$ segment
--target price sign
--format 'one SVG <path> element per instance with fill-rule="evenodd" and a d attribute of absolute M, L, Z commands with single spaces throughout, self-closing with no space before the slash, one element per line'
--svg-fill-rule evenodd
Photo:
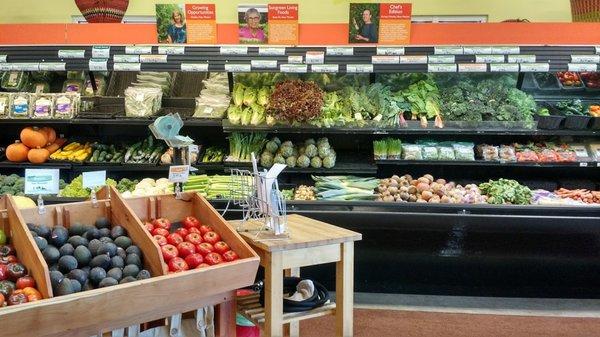
<path fill-rule="evenodd" d="M 208 70 L 209 64 L 207 63 L 182 63 L 181 66 L 181 71 L 184 72 L 207 72 Z"/>
<path fill-rule="evenodd" d="M 170 166 L 169 169 L 169 174 L 168 178 L 170 182 L 175 183 L 184 183 L 188 181 L 189 176 L 190 166 L 188 165 L 178 165 L 174 166 Z"/>
<path fill-rule="evenodd" d="M 410 56 L 400 56 L 399 59 L 400 63 L 407 64 L 424 64 L 428 63 L 428 57 L 425 55 L 420 56 L 412 55 Z"/>
<path fill-rule="evenodd" d="M 403 47 L 377 47 L 377 55 L 404 55 L 405 53 L 405 48 Z"/>
<path fill-rule="evenodd" d="M 58 194 L 59 190 L 59 169 L 25 169 L 25 194 L 32 195 L 37 195 Z"/>
<path fill-rule="evenodd" d="M 66 69 L 66 63 L 62 62 L 43 62 L 39 64 L 39 70 L 42 71 L 65 71 Z"/>
<path fill-rule="evenodd" d="M 92 58 L 106 58 L 106 59 L 110 58 L 110 47 L 108 46 L 93 46 L 92 49 Z"/>
<path fill-rule="evenodd" d="M 168 55 L 140 55 L 139 58 L 141 63 L 166 63 L 168 62 L 167 57 L 168 59 Z"/>
<path fill-rule="evenodd" d="M 536 61 L 536 56 L 534 55 L 509 55 L 508 58 L 508 63 L 535 63 Z"/>
<path fill-rule="evenodd" d="M 125 51 L 126 54 L 151 54 L 152 52 L 152 46 L 126 46 Z"/>
<path fill-rule="evenodd" d="M 505 56 L 503 55 L 476 55 L 476 62 L 479 63 L 503 63 L 505 60 Z"/>
<path fill-rule="evenodd" d="M 283 64 L 281 65 L 280 66 L 280 70 L 281 72 L 294 73 L 306 73 L 307 71 L 307 65 L 303 64 Z"/>
<path fill-rule="evenodd" d="M 574 63 L 591 63 L 595 64 L 600 63 L 600 55 L 571 55 L 571 62 Z"/>
<path fill-rule="evenodd" d="M 375 64 L 397 64 L 400 62 L 400 58 L 401 57 L 397 56 L 375 55 L 377 56 L 372 56 L 372 63 Z"/>
<path fill-rule="evenodd" d="M 140 62 L 140 56 L 138 55 L 113 55 L 113 61 L 116 63 L 136 63 Z"/>
<path fill-rule="evenodd" d="M 72 59 L 81 58 L 85 58 L 85 50 L 59 50 L 58 53 L 58 57 L 61 58 Z"/>
<path fill-rule="evenodd" d="M 113 66 L 113 70 L 116 71 L 133 71 L 137 72 L 141 71 L 141 63 L 114 63 Z"/>
<path fill-rule="evenodd" d="M 595 48 L 596 52 L 596 54 L 600 54 L 600 46 L 596 46 Z"/>
<path fill-rule="evenodd" d="M 346 72 L 349 73 L 372 73 L 373 71 L 373 65 L 371 64 L 348 64 L 346 67 Z"/>
<path fill-rule="evenodd" d="M 497 64 L 490 64 L 490 72 L 519 72 L 519 64 L 512 64 L 501 63 Z"/>
<path fill-rule="evenodd" d="M 39 63 L 12 63 L 11 70 L 20 71 L 39 71 Z"/>
<path fill-rule="evenodd" d="M 284 47 L 259 47 L 258 53 L 259 55 L 268 56 L 284 56 L 286 52 L 286 48 Z"/>
<path fill-rule="evenodd" d="M 447 47 L 434 47 L 434 54 L 437 55 L 462 55 L 464 52 L 463 47 L 449 46 Z"/>
<path fill-rule="evenodd" d="M 326 53 L 327 55 L 338 56 L 350 56 L 354 55 L 354 48 L 352 47 L 327 47 L 326 49 Z"/>
<path fill-rule="evenodd" d="M 225 70 L 228 72 L 250 72 L 251 70 L 251 65 L 249 64 L 231 64 L 227 63 L 229 64 L 225 64 Z"/>
<path fill-rule="evenodd" d="M 440 63 L 444 64 L 445 63 L 455 63 L 455 55 L 431 55 L 429 56 L 428 57 L 428 63 L 440 64 Z"/>
<path fill-rule="evenodd" d="M 108 69 L 107 62 L 108 64 L 108 59 L 95 59 L 93 58 L 89 60 L 89 70 L 92 71 L 108 71 Z"/>
<path fill-rule="evenodd" d="M 185 53 L 185 46 L 159 46 L 158 49 L 158 54 L 175 55 L 184 55 Z"/>
<path fill-rule="evenodd" d="M 447 73 L 452 72 L 456 72 L 457 70 L 457 65 L 455 64 L 428 64 L 428 72 L 434 73 L 439 72 Z"/>
<path fill-rule="evenodd" d="M 83 182 L 83 187 L 93 189 L 97 187 L 105 185 L 106 177 L 106 171 L 93 171 L 89 172 L 83 172 L 82 176 Z"/>
<path fill-rule="evenodd" d="M 492 50 L 491 54 L 499 54 L 503 55 L 514 54 L 520 54 L 520 47 L 518 46 L 492 46 Z"/>
<path fill-rule="evenodd" d="M 7 62 L 7 55 L 0 55 L 0 62 L 4 63 Z"/>
<path fill-rule="evenodd" d="M 458 72 L 466 72 L 470 73 L 477 72 L 487 72 L 487 66 L 486 64 L 476 63 L 468 63 L 466 64 L 459 64 L 458 67 Z"/>
<path fill-rule="evenodd" d="M 306 63 L 309 64 L 323 64 L 324 62 L 324 52 L 316 51 L 307 51 L 305 57 Z"/>
<path fill-rule="evenodd" d="M 288 63 L 293 64 L 301 64 L 305 61 L 304 60 L 302 55 L 290 55 L 292 56 L 288 56 Z"/>
<path fill-rule="evenodd" d="M 311 71 L 313 72 L 320 73 L 335 73 L 339 72 L 339 65 L 337 64 L 320 64 L 316 65 L 312 65 L 311 67 Z"/>
<path fill-rule="evenodd" d="M 246 55 L 248 52 L 248 47 L 246 46 L 221 46 L 220 49 L 220 54 L 223 55 Z"/>
<path fill-rule="evenodd" d="M 4 63 L 0 62 L 0 71 L 11 71 L 13 69 L 12 64 L 8 63 Z"/>
<path fill-rule="evenodd" d="M 520 71 L 523 72 L 549 72 L 550 66 L 549 68 L 549 63 L 521 63 L 520 66 Z"/>
<path fill-rule="evenodd" d="M 277 60 L 251 60 L 251 66 L 252 68 L 265 69 L 277 69 L 278 64 Z"/>
<path fill-rule="evenodd" d="M 473 55 L 488 54 L 492 54 L 492 48 L 490 47 L 478 47 L 467 46 L 463 47 L 463 53 L 466 55 Z"/>
<path fill-rule="evenodd" d="M 580 165 L 578 166 L 583 167 L 588 167 L 588 163 L 586 162 L 582 162 L 578 164 Z"/>
<path fill-rule="evenodd" d="M 596 72 L 597 70 L 597 64 L 579 63 L 569 63 L 568 66 L 568 71 L 575 72 Z"/>

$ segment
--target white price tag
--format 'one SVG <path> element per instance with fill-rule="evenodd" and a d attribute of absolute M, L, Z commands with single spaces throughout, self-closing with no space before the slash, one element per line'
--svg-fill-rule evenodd
<path fill-rule="evenodd" d="M 326 49 L 326 53 L 327 55 L 338 56 L 350 56 L 354 55 L 354 48 L 352 47 L 327 47 Z"/>
<path fill-rule="evenodd" d="M 480 47 L 468 46 L 464 46 L 463 49 L 463 53 L 466 55 L 473 55 L 488 54 L 492 54 L 492 47 Z"/>
<path fill-rule="evenodd" d="M 89 60 L 89 70 L 92 71 L 108 71 L 108 59 L 95 59 L 93 58 Z"/>
<path fill-rule="evenodd" d="M 372 73 L 374 68 L 372 64 L 348 64 L 346 67 L 346 72 L 349 73 Z"/>
<path fill-rule="evenodd" d="M 181 71 L 184 72 L 207 72 L 209 67 L 209 63 L 182 63 L 181 66 Z"/>
<path fill-rule="evenodd" d="M 190 166 L 188 165 L 178 165 L 174 166 L 170 166 L 169 169 L 169 174 L 168 178 L 170 182 L 175 183 L 184 183 L 188 181 L 189 176 Z"/>
<path fill-rule="evenodd" d="M 280 70 L 281 72 L 294 73 L 306 73 L 307 71 L 307 65 L 303 64 L 281 64 L 280 66 Z"/>
<path fill-rule="evenodd" d="M 110 47 L 108 46 L 93 46 L 92 49 L 92 58 L 106 58 L 106 59 L 110 58 Z"/>
<path fill-rule="evenodd" d="M 476 55 L 476 63 L 504 63 L 505 61 L 505 56 L 503 55 Z"/>
<path fill-rule="evenodd" d="M 512 64 L 501 63 L 497 64 L 490 64 L 490 72 L 515 72 L 515 73 L 519 72 L 519 64 Z"/>
<path fill-rule="evenodd" d="M 399 60 L 401 64 L 424 64 L 428 63 L 428 57 L 425 55 L 411 55 L 409 56 L 401 56 L 400 55 Z"/>
<path fill-rule="evenodd" d="M 152 46 L 126 46 L 125 51 L 126 54 L 152 54 Z"/>
<path fill-rule="evenodd" d="M 311 70 L 312 72 L 321 73 L 335 73 L 339 72 L 339 65 L 337 64 L 316 64 L 318 65 L 313 65 L 311 66 Z"/>
<path fill-rule="evenodd" d="M 304 61 L 304 59 L 302 55 L 290 55 L 292 56 L 288 56 L 288 63 L 293 64 L 302 64 Z"/>
<path fill-rule="evenodd" d="M 316 51 L 307 51 L 305 56 L 306 64 L 323 64 L 324 62 L 324 52 Z"/>
<path fill-rule="evenodd" d="M 225 71 L 230 72 L 250 72 L 251 70 L 251 65 L 249 64 L 234 64 L 228 63 L 226 64 L 225 65 Z"/>
<path fill-rule="evenodd" d="M 0 71 L 11 71 L 13 69 L 13 65 L 10 63 L 4 63 L 0 62 Z"/>
<path fill-rule="evenodd" d="M 508 58 L 508 63 L 535 63 L 536 61 L 536 56 L 534 55 L 509 55 Z"/>
<path fill-rule="evenodd" d="M 59 50 L 58 53 L 58 57 L 61 58 L 72 59 L 81 58 L 85 58 L 85 50 Z"/>
<path fill-rule="evenodd" d="M 259 47 L 258 53 L 259 55 L 268 56 L 284 56 L 286 52 L 286 48 L 284 47 Z"/>
<path fill-rule="evenodd" d="M 7 62 L 7 55 L 0 55 L 0 62 L 3 63 Z"/>
<path fill-rule="evenodd" d="M 43 62 L 39 64 L 39 70 L 42 71 L 65 71 L 66 69 L 66 63 L 62 62 Z"/>
<path fill-rule="evenodd" d="M 39 63 L 12 63 L 11 70 L 20 71 L 39 71 Z"/>
<path fill-rule="evenodd" d="M 143 63 L 166 63 L 168 62 L 167 57 L 168 59 L 168 55 L 140 55 L 140 62 Z"/>
<path fill-rule="evenodd" d="M 520 47 L 518 46 L 492 46 L 492 50 L 491 54 L 499 54 L 503 55 L 514 54 L 520 54 Z"/>
<path fill-rule="evenodd" d="M 471 73 L 475 72 L 478 73 L 483 72 L 487 72 L 487 64 L 475 63 L 467 63 L 463 64 L 459 64 L 458 67 L 458 72 L 464 72 Z"/>
<path fill-rule="evenodd" d="M 248 47 L 246 46 L 221 46 L 220 49 L 220 54 L 223 55 L 246 55 L 248 52 Z"/>
<path fill-rule="evenodd" d="M 140 62 L 140 56 L 138 55 L 113 55 L 113 61 L 116 63 L 136 63 Z"/>
<path fill-rule="evenodd" d="M 600 46 L 596 46 L 595 48 L 596 52 L 596 54 L 600 54 Z"/>
<path fill-rule="evenodd" d="M 404 55 L 405 53 L 405 48 L 403 47 L 377 47 L 377 55 Z"/>
<path fill-rule="evenodd" d="M 375 55 L 377 56 L 372 56 L 372 63 L 375 64 L 398 64 L 400 61 L 400 56 L 396 56 L 388 55 L 390 56 L 382 55 Z"/>
<path fill-rule="evenodd" d="M 586 162 L 582 162 L 578 164 L 580 165 L 578 166 L 583 167 L 588 167 L 588 163 Z"/>
<path fill-rule="evenodd" d="M 141 63 L 114 63 L 113 66 L 113 70 L 116 71 L 133 71 L 137 72 L 141 71 Z"/>
<path fill-rule="evenodd" d="M 263 69 L 277 69 L 278 64 L 277 60 L 251 60 L 251 66 L 252 68 Z"/>
<path fill-rule="evenodd" d="M 438 64 L 443 63 L 455 63 L 455 55 L 431 55 L 429 56 L 428 57 L 428 63 Z"/>
<path fill-rule="evenodd" d="M 575 72 L 596 72 L 598 69 L 597 64 L 581 63 L 569 63 L 568 66 L 568 71 Z"/>
<path fill-rule="evenodd" d="M 428 72 L 435 73 L 440 72 L 445 73 L 456 72 L 457 70 L 457 65 L 455 64 L 428 64 Z"/>
<path fill-rule="evenodd" d="M 58 194 L 59 190 L 59 169 L 25 169 L 25 194 L 32 195 L 37 195 Z"/>
<path fill-rule="evenodd" d="M 600 55 L 571 55 L 571 62 L 574 63 L 591 63 L 596 64 L 600 63 Z"/>
<path fill-rule="evenodd" d="M 550 67 L 549 63 L 521 63 L 520 66 L 520 71 L 523 72 L 549 72 Z"/>
<path fill-rule="evenodd" d="M 449 46 L 445 47 L 434 47 L 434 54 L 437 55 L 462 55 L 464 52 L 463 47 L 452 46 Z"/>
<path fill-rule="evenodd" d="M 83 187 L 93 189 L 97 187 L 105 185 L 106 179 L 106 171 L 92 171 L 90 172 L 83 172 L 82 175 L 83 182 L 82 183 Z"/>
<path fill-rule="evenodd" d="M 184 55 L 185 53 L 185 46 L 159 46 L 158 49 L 158 54 L 175 55 Z"/>

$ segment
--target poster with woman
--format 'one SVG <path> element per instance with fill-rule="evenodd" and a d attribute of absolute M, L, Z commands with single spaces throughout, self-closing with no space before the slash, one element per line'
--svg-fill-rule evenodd
<path fill-rule="evenodd" d="M 349 26 L 349 43 L 378 43 L 380 5 L 377 3 L 350 3 Z"/>
<path fill-rule="evenodd" d="M 176 44 L 183 44 L 187 43 L 187 28 L 185 18 L 185 12 L 183 4 L 156 4 L 156 15 L 157 23 L 158 43 Z"/>
<path fill-rule="evenodd" d="M 268 5 L 239 5 L 238 8 L 239 34 L 239 42 L 245 44 L 266 44 L 268 41 Z"/>

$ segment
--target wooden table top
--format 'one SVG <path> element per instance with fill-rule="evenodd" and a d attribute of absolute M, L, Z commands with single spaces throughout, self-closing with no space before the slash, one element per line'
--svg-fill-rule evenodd
<path fill-rule="evenodd" d="M 255 222 L 245 222 L 244 227 L 248 231 L 239 233 L 249 244 L 265 251 L 271 252 L 296 249 L 314 247 L 346 242 L 353 241 L 358 241 L 362 239 L 362 234 L 296 214 L 287 215 L 287 231 L 289 234 L 289 238 L 273 239 L 273 236 L 267 236 L 260 234 L 257 238 L 257 232 L 252 230 L 254 227 L 258 229 L 262 226 Z M 235 228 L 238 221 L 231 221 L 232 226 Z"/>

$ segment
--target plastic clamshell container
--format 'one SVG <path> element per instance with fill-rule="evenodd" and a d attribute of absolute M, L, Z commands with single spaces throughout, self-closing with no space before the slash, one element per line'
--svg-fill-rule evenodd
<path fill-rule="evenodd" d="M 555 130 L 560 128 L 561 124 L 565 119 L 565 117 L 563 116 L 558 115 L 540 116 L 536 115 L 535 118 L 538 122 L 538 129 Z"/>
<path fill-rule="evenodd" d="M 565 121 L 564 126 L 566 129 L 577 130 L 586 129 L 592 118 L 591 116 L 569 115 L 565 117 Z"/>

